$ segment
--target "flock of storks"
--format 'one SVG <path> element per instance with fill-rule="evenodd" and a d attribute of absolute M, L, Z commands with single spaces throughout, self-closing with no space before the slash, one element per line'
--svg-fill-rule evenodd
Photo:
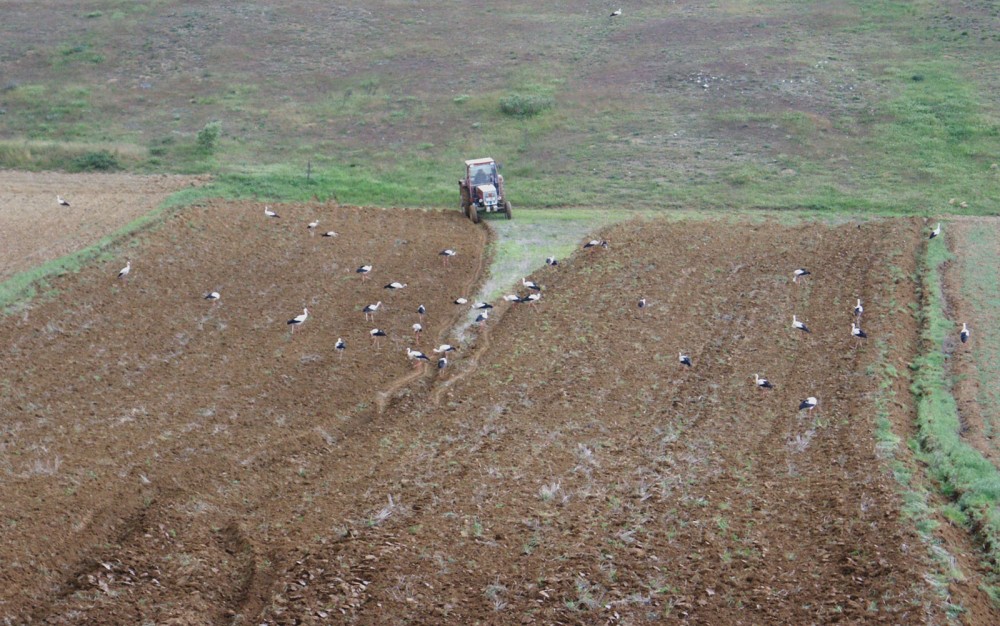
<path fill-rule="evenodd" d="M 505 301 L 517 303 L 535 303 L 541 299 L 541 286 L 522 277 L 521 283 L 529 292 L 524 296 L 513 294 L 503 296 Z M 855 319 L 851 324 L 851 334 L 859 343 L 868 336 L 859 326 L 864 309 L 860 297 L 852 311 Z M 481 326 L 487 322 L 493 305 L 486 302 L 476 302 L 470 307 L 479 312 L 475 321 Z M 438 355 L 436 365 L 440 370 L 448 366 L 447 353 L 454 351 L 455 347 L 449 344 L 442 344 L 432 351 Z M 417 366 L 427 366 L 431 359 L 426 353 L 407 346 L 406 355 Z M 366 321 L 374 322 L 375 315 L 382 305 L 381 301 L 366 305 L 362 310 Z M 302 313 L 286 321 L 293 331 L 309 319 L 308 308 L 304 308 Z M 427 309 L 421 304 L 416 311 L 420 321 L 412 325 L 415 337 L 419 337 L 423 329 L 422 322 Z M 380 340 L 388 335 L 385 331 L 376 327 L 368 331 L 374 346 L 378 350 Z M 799 409 L 812 411 L 820 402 L 814 395 L 800 401 Z M 584 249 L 608 249 L 609 243 L 605 240 L 591 240 L 583 245 Z M 774 385 L 767 379 L 755 373 L 754 378 L 755 385 L 761 389 L 773 389 Z M 796 268 L 792 273 L 793 284 L 812 273 L 807 268 Z M 458 253 L 449 247 L 438 253 L 445 265 Z M 373 269 L 373 265 L 365 264 L 354 270 L 365 281 Z M 800 332 L 811 333 L 810 329 L 793 314 L 792 327 Z M 694 367 L 690 356 L 681 351 L 678 356 L 679 364 L 686 367 Z M 338 338 L 334 348 L 341 358 L 348 347 L 343 338 Z M 967 343 L 971 335 L 967 323 L 963 323 L 959 336 L 962 343 Z M 118 275 L 119 279 L 126 280 L 133 266 L 129 259 Z M 395 290 L 406 288 L 407 284 L 394 281 L 385 285 L 384 289 Z M 221 300 L 221 293 L 214 291 L 205 295 L 204 299 L 215 302 Z M 281 217 L 269 206 L 265 206 L 264 215 L 269 218 Z M 941 235 L 941 223 L 929 233 L 929 240 Z M 544 262 L 552 267 L 559 264 L 555 257 L 547 257 Z M 457 305 L 465 305 L 469 301 L 461 296 L 453 301 Z M 643 310 L 648 304 L 644 297 L 638 300 L 638 307 Z M 317 229 L 319 222 L 314 220 L 307 225 L 308 230 Z M 69 202 L 57 195 L 57 202 L 63 206 L 69 206 Z M 337 237 L 337 232 L 327 231 L 322 236 Z"/>
<path fill-rule="evenodd" d="M 529 292 L 524 296 L 513 294 L 505 295 L 504 300 L 515 303 L 537 303 L 541 298 L 541 286 L 522 277 L 522 284 Z M 442 344 L 432 350 L 437 356 L 436 367 L 443 370 L 448 364 L 447 354 L 456 350 L 455 346 L 448 344 Z M 470 308 L 478 312 L 475 322 L 481 326 L 487 322 L 493 305 L 486 302 L 474 302 Z M 407 357 L 417 366 L 425 366 L 430 362 L 430 358 L 425 352 L 407 347 L 406 351 Z M 287 320 L 287 324 L 294 334 L 297 329 L 306 323 L 310 316 L 308 307 L 304 307 L 301 313 Z M 366 305 L 361 309 L 366 321 L 374 323 L 376 314 L 382 307 L 382 300 Z M 426 307 L 421 303 L 416 310 L 419 320 L 412 325 L 415 338 L 419 338 L 423 330 L 422 322 L 426 313 Z M 369 332 L 373 347 L 378 350 L 382 339 L 388 336 L 387 332 L 375 326 Z M 354 271 L 363 281 L 367 281 L 374 268 L 373 264 L 363 264 Z M 438 253 L 444 266 L 448 266 L 449 260 L 458 254 L 454 249 L 446 248 Z M 132 270 L 132 263 L 129 259 L 117 276 L 123 282 L 127 281 Z M 347 350 L 347 342 L 339 336 L 334 347 L 340 359 Z M 214 290 L 202 296 L 206 300 L 215 303 L 220 303 L 222 296 L 220 292 Z M 392 281 L 383 288 L 394 291 L 407 288 L 407 283 Z M 266 218 L 276 219 L 282 217 L 269 206 L 265 206 L 263 211 Z M 607 241 L 591 241 L 583 247 L 588 248 L 600 246 L 607 248 Z M 306 228 L 312 233 L 319 225 L 319 220 L 308 222 Z M 556 257 L 547 257 L 544 262 L 551 266 L 559 265 Z M 465 297 L 459 297 L 452 302 L 457 305 L 466 305 L 468 301 Z M 70 202 L 57 195 L 57 203 L 62 206 L 70 206 Z M 325 237 L 338 237 L 336 231 L 327 231 L 321 235 Z"/>
<path fill-rule="evenodd" d="M 862 329 L 860 324 L 864 309 L 861 299 L 858 298 L 852 312 L 855 318 L 851 325 L 851 336 L 858 340 L 855 349 L 868 336 Z M 816 396 L 808 396 L 799 403 L 799 410 L 812 410 L 820 403 Z M 754 383 L 760 389 L 765 390 L 775 388 L 771 381 L 754 373 Z M 807 325 L 798 319 L 796 314 L 792 314 L 792 328 L 804 333 L 812 333 Z M 792 273 L 792 282 L 797 283 L 806 276 L 811 276 L 811 272 L 805 268 L 795 268 Z M 689 368 L 694 366 L 690 356 L 681 350 L 678 354 L 678 364 Z M 967 323 L 963 323 L 959 336 L 962 343 L 967 343 L 970 337 L 970 332 Z M 939 222 L 929 235 L 929 239 L 933 239 L 941 235 L 941 226 Z M 607 242 L 591 241 L 583 247 L 587 248 L 602 245 L 606 248 Z M 638 309 L 645 309 L 648 305 L 646 298 L 639 298 L 638 303 Z"/>

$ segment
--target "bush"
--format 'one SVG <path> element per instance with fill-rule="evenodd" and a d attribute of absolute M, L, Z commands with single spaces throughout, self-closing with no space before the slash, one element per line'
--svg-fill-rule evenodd
<path fill-rule="evenodd" d="M 511 94 L 500 99 L 500 108 L 503 113 L 510 116 L 523 118 L 532 117 L 554 106 L 554 99 L 548 96 L 538 95 Z"/>
<path fill-rule="evenodd" d="M 122 169 L 121 164 L 118 159 L 117 156 L 106 150 L 99 150 L 101 151 L 88 152 L 74 158 L 70 162 L 69 167 L 70 171 L 79 172 L 108 171 L 114 171 Z"/>
<path fill-rule="evenodd" d="M 217 121 L 213 121 L 208 123 L 198 132 L 196 142 L 200 151 L 207 155 L 212 154 L 216 148 L 217 142 L 221 133 L 221 123 Z"/>

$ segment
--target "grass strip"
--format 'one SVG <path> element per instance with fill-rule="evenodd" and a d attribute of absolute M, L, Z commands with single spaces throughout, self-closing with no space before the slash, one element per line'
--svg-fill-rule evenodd
<path fill-rule="evenodd" d="M 991 571 L 994 584 L 985 590 L 996 604 L 1000 598 L 1000 588 L 995 583 L 1000 581 L 1000 471 L 977 450 L 963 441 L 960 434 L 961 426 L 956 400 L 952 394 L 946 367 L 948 356 L 943 350 L 946 340 L 957 338 L 957 327 L 946 317 L 941 266 L 952 258 L 943 241 L 931 241 L 920 259 L 922 302 L 922 354 L 910 365 L 914 370 L 912 389 L 917 403 L 918 438 L 921 457 L 928 465 L 930 475 L 938 481 L 944 494 L 952 499 L 967 519 L 980 541 Z"/>

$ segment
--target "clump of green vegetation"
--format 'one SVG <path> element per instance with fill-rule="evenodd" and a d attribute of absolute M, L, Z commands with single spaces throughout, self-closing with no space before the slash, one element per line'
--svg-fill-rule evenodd
<path fill-rule="evenodd" d="M 99 172 L 116 171 L 122 169 L 122 166 L 116 155 L 107 150 L 98 150 L 100 151 L 88 152 L 71 160 L 68 170 L 75 172 Z"/>
<path fill-rule="evenodd" d="M 221 123 L 218 121 L 212 121 L 207 123 L 197 134 L 196 143 L 200 152 L 207 156 L 213 154 L 217 146 L 218 141 L 221 134 Z"/>
<path fill-rule="evenodd" d="M 527 118 L 535 116 L 553 107 L 555 103 L 553 97 L 539 94 L 531 94 L 513 93 L 500 98 L 500 109 L 505 115 L 522 118 Z"/>
<path fill-rule="evenodd" d="M 142 161 L 146 156 L 145 149 L 131 144 L 78 143 L 63 141 L 16 141 L 0 140 L 0 167 L 33 171 L 50 170 L 58 170 L 79 172 L 92 171 L 111 171 L 128 168 Z"/>

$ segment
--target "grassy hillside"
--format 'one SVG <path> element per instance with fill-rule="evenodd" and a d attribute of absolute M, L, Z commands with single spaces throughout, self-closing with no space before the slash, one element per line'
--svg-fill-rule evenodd
<path fill-rule="evenodd" d="M 234 6 L 208 2 L 92 0 L 67 11 L 63 2 L 9 2 L 0 29 L 0 58 L 4 66 L 0 97 L 0 166 L 12 168 L 205 172 L 232 174 L 216 192 L 264 197 L 335 197 L 342 202 L 452 206 L 462 159 L 488 153 L 503 162 L 516 206 L 752 207 L 936 212 L 953 196 L 973 213 L 999 213 L 1000 77 L 991 69 L 1000 33 L 1000 13 L 992 2 L 794 1 L 630 2 L 614 20 L 603 3 L 482 1 L 420 3 L 299 0 L 283 3 L 244 2 Z"/>

